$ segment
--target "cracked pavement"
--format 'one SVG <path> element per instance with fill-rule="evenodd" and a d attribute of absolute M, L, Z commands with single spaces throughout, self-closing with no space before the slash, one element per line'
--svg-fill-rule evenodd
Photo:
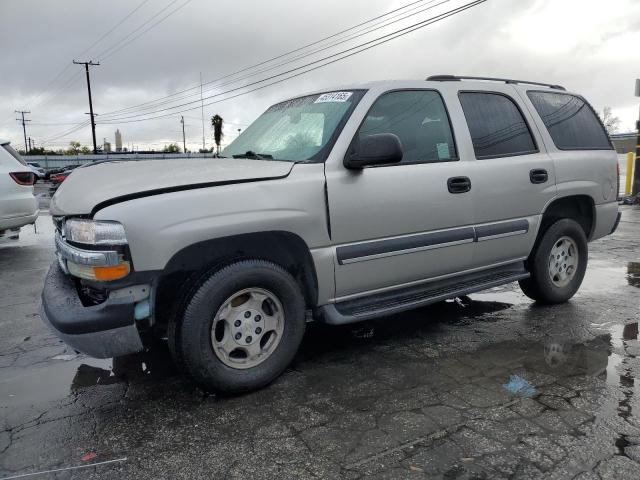
<path fill-rule="evenodd" d="M 53 255 L 51 220 L 44 214 L 38 221 L 38 234 L 27 227 L 20 242 L 0 245 L 0 471 L 0 478 L 58 469 L 34 478 L 173 478 L 409 478 L 476 479 L 542 478 L 583 480 L 640 478 L 640 400 L 635 382 L 640 376 L 640 341 L 638 331 L 640 296 L 640 208 L 622 207 L 624 214 L 617 234 L 590 244 L 590 263 L 583 286 L 571 303 L 550 307 L 534 305 L 514 284 L 351 328 L 310 324 L 301 350 L 292 366 L 273 384 L 257 392 L 236 397 L 207 396 L 173 367 L 165 344 L 159 343 L 147 352 L 113 360 L 98 360 L 75 354 L 47 330 L 38 317 L 40 287 Z M 511 393 L 505 386 L 514 376 L 529 383 L 532 395 Z M 93 451 L 97 456 L 83 462 L 82 456 Z"/>

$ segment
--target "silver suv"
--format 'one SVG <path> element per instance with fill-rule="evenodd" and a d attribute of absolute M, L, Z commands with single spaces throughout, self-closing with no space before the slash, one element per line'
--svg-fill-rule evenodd
<path fill-rule="evenodd" d="M 139 351 L 148 337 L 167 335 L 171 354 L 198 383 L 211 390 L 235 392 L 253 389 L 271 382 L 286 368 L 298 350 L 308 320 L 342 325 L 380 317 L 518 280 L 525 294 L 538 302 L 556 303 L 568 301 L 581 285 L 587 264 L 587 242 L 612 233 L 619 222 L 617 156 L 601 123 L 586 99 L 559 86 L 503 79 L 438 76 L 422 81 L 387 81 L 297 97 L 272 106 L 214 159 L 111 162 L 76 169 L 52 198 L 58 260 L 50 269 L 44 286 L 42 318 L 71 346 L 94 357 L 112 357 Z"/>

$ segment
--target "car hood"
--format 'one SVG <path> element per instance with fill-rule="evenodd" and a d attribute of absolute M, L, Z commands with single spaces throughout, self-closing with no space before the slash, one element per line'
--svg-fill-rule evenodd
<path fill-rule="evenodd" d="M 64 180 L 51 200 L 50 211 L 52 215 L 85 215 L 96 211 L 105 206 L 136 198 L 195 188 L 204 188 L 237 183 L 283 178 L 289 174 L 294 164 L 293 162 L 265 160 L 217 158 L 213 159 L 180 159 L 109 162 L 77 168 Z"/>

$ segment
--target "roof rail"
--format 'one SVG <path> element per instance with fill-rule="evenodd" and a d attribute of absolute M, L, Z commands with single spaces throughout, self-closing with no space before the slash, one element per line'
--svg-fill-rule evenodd
<path fill-rule="evenodd" d="M 446 75 L 434 75 L 428 77 L 426 81 L 450 81 L 473 80 L 478 80 L 502 82 L 509 84 L 525 84 L 543 86 L 558 90 L 566 90 L 563 86 L 530 81 L 510 79 L 487 77 L 466 76 Z"/>

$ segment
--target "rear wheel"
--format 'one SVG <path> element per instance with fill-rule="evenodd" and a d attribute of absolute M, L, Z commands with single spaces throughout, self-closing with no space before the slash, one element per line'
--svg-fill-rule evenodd
<path fill-rule="evenodd" d="M 582 282 L 586 269 L 588 257 L 588 249 L 586 236 L 581 226 L 572 219 L 561 219 L 549 226 L 537 243 L 528 261 L 528 265 L 531 277 L 519 282 L 522 290 L 529 297 L 539 302 L 552 304 L 566 302 L 576 293 Z"/>
<path fill-rule="evenodd" d="M 208 390 L 227 392 L 240 392 L 259 388 L 269 383 L 284 371 L 295 355 L 302 339 L 305 327 L 305 305 L 303 296 L 297 283 L 291 275 L 276 264 L 260 260 L 246 260 L 234 263 L 211 274 L 201 282 L 186 305 L 181 322 L 171 334 L 170 340 L 178 351 L 184 367 L 194 380 Z"/>

